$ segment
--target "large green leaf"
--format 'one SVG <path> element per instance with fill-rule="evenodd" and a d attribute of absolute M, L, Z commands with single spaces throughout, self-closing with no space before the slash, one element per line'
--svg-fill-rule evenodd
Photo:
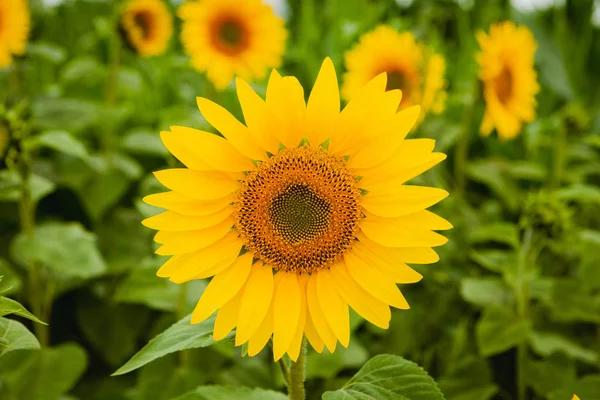
<path fill-rule="evenodd" d="M 0 201 L 18 201 L 22 195 L 22 188 L 23 184 L 21 178 L 17 172 L 12 170 L 5 169 L 0 171 Z M 56 186 L 53 182 L 44 177 L 34 173 L 31 176 L 29 182 L 29 190 L 32 202 L 37 202 L 50 193 L 53 192 Z"/>
<path fill-rule="evenodd" d="M 69 391 L 75 384 L 86 368 L 87 358 L 85 351 L 78 345 L 73 343 L 68 343 L 52 348 L 46 348 L 36 351 L 17 351 L 9 353 L 0 358 L 0 373 L 9 393 L 16 399 L 23 400 L 56 400 L 60 395 Z"/>
<path fill-rule="evenodd" d="M 503 243 L 516 248 L 519 242 L 518 233 L 518 229 L 516 225 L 506 222 L 498 222 L 496 223 L 492 223 L 480 226 L 472 230 L 469 236 L 470 243 L 477 244 L 491 242 Z"/>
<path fill-rule="evenodd" d="M 61 130 L 44 131 L 42 134 L 30 138 L 26 143 L 28 147 L 33 148 L 44 147 L 49 148 L 68 154 L 84 159 L 88 157 L 88 153 L 84 144 L 70 134 L 69 132 Z"/>
<path fill-rule="evenodd" d="M 418 365 L 399 356 L 391 355 L 378 355 L 369 360 L 350 381 L 339 390 L 326 392 L 322 395 L 324 400 L 369 400 L 373 399 L 384 400 L 443 400 L 444 398 L 435 381 Z"/>
<path fill-rule="evenodd" d="M 17 321 L 6 318 L 0 318 L 0 338 L 6 341 L 5 345 L 0 351 L 0 356 L 16 350 L 26 350 L 39 349 L 40 345 L 35 335 L 28 330 L 23 324 Z"/>
<path fill-rule="evenodd" d="M 0 317 L 11 314 L 15 314 L 39 323 L 46 324 L 41 321 L 26 309 L 26 308 L 16 301 L 6 297 L 0 297 Z"/>
<path fill-rule="evenodd" d="M 531 332 L 531 324 L 529 320 L 521 319 L 506 309 L 493 307 L 486 309 L 477 324 L 476 329 L 476 336 L 479 349 L 482 355 L 489 356 L 503 352 L 527 340 Z"/>
<path fill-rule="evenodd" d="M 189 315 L 176 323 L 153 339 L 124 365 L 116 371 L 113 375 L 121 375 L 132 371 L 150 362 L 167 354 L 187 349 L 194 348 L 206 347 L 211 345 L 215 342 L 212 337 L 214 321 L 214 316 L 199 324 L 190 324 L 191 315 Z M 224 340 L 231 338 L 231 334 Z"/>
<path fill-rule="evenodd" d="M 13 241 L 11 250 L 14 258 L 19 261 L 22 265 L 27 266 L 30 259 L 35 260 L 49 267 L 60 278 L 91 278 L 102 274 L 107 268 L 97 248 L 95 235 L 87 231 L 78 223 L 68 223 L 50 222 L 36 227 L 32 238 L 20 233 Z"/>
<path fill-rule="evenodd" d="M 489 278 L 466 278 L 461 281 L 460 291 L 463 299 L 475 305 L 484 307 L 489 306 L 509 306 L 513 301 L 513 293 L 500 278 L 491 277 Z"/>
<path fill-rule="evenodd" d="M 240 399 L 249 400 L 286 400 L 288 397 L 282 393 L 258 388 L 232 387 L 218 386 L 201 386 L 190 392 L 173 400 L 236 400 Z"/>
<path fill-rule="evenodd" d="M 572 358 L 578 360 L 594 365 L 598 362 L 598 353 L 560 335 L 555 333 L 537 332 L 533 332 L 530 338 L 532 349 L 541 356 L 547 357 L 552 354 L 558 352 L 562 352 Z"/>

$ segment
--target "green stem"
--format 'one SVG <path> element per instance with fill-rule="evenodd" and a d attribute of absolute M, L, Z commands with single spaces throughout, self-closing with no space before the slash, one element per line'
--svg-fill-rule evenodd
<path fill-rule="evenodd" d="M 305 400 L 305 390 L 304 386 L 305 376 L 305 371 L 306 351 L 307 353 L 306 344 L 306 339 L 302 339 L 302 342 L 299 356 L 297 362 L 292 362 L 291 367 L 289 370 L 289 375 L 288 394 L 290 400 Z"/>
<path fill-rule="evenodd" d="M 475 101 L 475 97 L 473 97 L 471 103 L 467 108 L 464 114 L 462 124 L 462 130 L 461 135 L 455 149 L 454 167 L 455 179 L 454 195 L 460 198 L 464 194 L 466 183 L 466 173 L 470 135 L 471 122 L 473 117 Z"/>
<path fill-rule="evenodd" d="M 43 321 L 49 323 L 49 314 L 51 299 L 47 298 L 48 293 L 42 281 L 42 265 L 32 259 L 28 260 L 29 266 L 29 284 L 28 297 L 34 314 Z M 21 174 L 22 178 L 22 185 L 21 197 L 19 203 L 19 212 L 21 229 L 22 233 L 30 238 L 34 235 L 35 217 L 35 206 L 31 198 L 31 194 L 29 189 L 31 172 L 29 166 L 25 166 Z M 37 324 L 33 324 L 35 333 L 42 347 L 49 345 L 49 334 L 48 325 Z"/>
<path fill-rule="evenodd" d="M 12 95 L 14 99 L 18 99 L 20 96 L 22 87 L 21 80 L 21 65 L 20 60 L 14 60 L 14 61 L 10 75 L 10 86 Z"/>
<path fill-rule="evenodd" d="M 562 175 L 563 173 L 566 155 L 566 149 L 567 145 L 566 136 L 566 132 L 563 123 L 557 132 L 557 137 L 555 138 L 553 171 L 551 183 L 551 188 L 555 189 L 559 188 L 562 180 Z"/>
<path fill-rule="evenodd" d="M 530 296 L 530 287 L 529 282 L 530 276 L 530 270 L 534 261 L 532 256 L 533 252 L 533 230 L 529 228 L 525 231 L 519 254 L 517 277 L 516 297 L 517 303 L 517 314 L 520 319 L 526 319 L 528 312 Z M 526 400 L 527 391 L 526 380 L 526 365 L 528 353 L 528 346 L 526 342 L 518 344 L 517 351 L 517 357 L 516 361 L 517 373 L 517 400 Z"/>
<path fill-rule="evenodd" d="M 286 386 L 290 387 L 289 386 L 289 369 L 284 359 L 282 358 L 280 358 L 278 362 L 279 366 L 280 366 L 284 382 L 285 382 Z"/>

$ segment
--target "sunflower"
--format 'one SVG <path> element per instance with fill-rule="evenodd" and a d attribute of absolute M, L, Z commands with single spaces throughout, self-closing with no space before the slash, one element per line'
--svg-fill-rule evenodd
<path fill-rule="evenodd" d="M 403 97 L 400 107 L 406 107 L 419 104 L 425 113 L 439 114 L 444 110 L 446 97 L 445 61 L 441 55 L 434 53 L 423 44 L 416 41 L 414 36 L 409 32 L 399 33 L 389 26 L 381 25 L 372 31 L 363 35 L 357 45 L 345 54 L 345 60 L 347 72 L 344 76 L 342 94 L 346 100 L 351 99 L 366 83 L 382 72 L 387 72 L 387 83 L 386 90 L 402 89 Z"/>
<path fill-rule="evenodd" d="M 180 8 L 178 13 L 183 22 L 181 37 L 185 50 L 192 58 L 192 64 L 196 69 L 207 72 L 207 76 L 219 90 L 223 90 L 236 75 L 246 80 L 263 79 L 268 69 L 279 66 L 287 35 L 283 21 L 274 14 L 272 8 L 258 0 L 200 0 L 186 2 Z"/>
<path fill-rule="evenodd" d="M 510 139 L 516 137 L 521 130 L 522 122 L 530 122 L 534 120 L 536 103 L 535 96 L 539 90 L 536 73 L 534 67 L 534 56 L 537 45 L 530 30 L 523 26 L 517 27 L 511 20 L 492 25 L 489 36 L 483 32 L 478 32 L 477 39 L 483 51 L 477 57 L 480 68 L 479 75 L 484 87 L 483 92 L 486 104 L 486 109 L 480 130 L 482 135 L 486 136 L 490 134 L 494 127 L 502 139 Z"/>
<path fill-rule="evenodd" d="M 580 400 L 578 396 L 577 395 L 573 395 L 572 400 Z"/>
<path fill-rule="evenodd" d="M 192 323 L 199 323 L 218 310 L 214 327 L 214 339 L 221 340 L 236 327 L 235 345 L 248 344 L 248 355 L 258 354 L 272 335 L 275 360 L 286 353 L 296 361 L 304 333 L 316 351 L 334 350 L 338 341 L 345 347 L 349 344 L 349 307 L 380 328 L 388 328 L 391 308 L 408 309 L 409 305 L 396 285 L 417 282 L 423 277 L 407 265 L 433 263 L 439 259 L 432 247 L 443 245 L 448 240 L 434 231 L 452 228 L 448 222 L 425 209 L 448 196 L 446 190 L 404 184 L 443 160 L 446 155 L 433 152 L 433 139 L 404 139 L 420 115 L 419 105 L 397 111 L 402 96 L 399 90 L 386 91 L 386 75 L 381 73 L 360 90 L 340 113 L 339 88 L 333 63 L 325 59 L 307 103 L 301 85 L 295 77 L 282 77 L 275 71 L 271 72 L 265 101 L 242 79 L 236 79 L 237 93 L 245 119 L 245 126 L 219 105 L 198 97 L 198 107 L 208 122 L 224 137 L 185 127 L 174 127 L 160 134 L 164 144 L 186 167 L 155 172 L 157 179 L 171 191 L 145 196 L 144 202 L 167 210 L 142 222 L 147 226 L 158 231 L 154 240 L 162 245 L 155 253 L 172 257 L 158 270 L 158 275 L 179 283 L 213 276 L 192 314 Z"/>
<path fill-rule="evenodd" d="M 148 57 L 162 54 L 166 49 L 169 41 L 172 35 L 172 18 L 170 13 L 165 4 L 160 0 L 131 0 L 125 6 L 122 16 L 121 24 L 125 34 L 125 37 L 130 46 L 141 55 Z"/>
<path fill-rule="evenodd" d="M 12 63 L 12 59 L 13 55 L 20 55 L 24 54 L 27 42 L 27 39 L 30 27 L 30 18 L 27 0 L 0 0 L 0 68 L 9 67 Z"/>

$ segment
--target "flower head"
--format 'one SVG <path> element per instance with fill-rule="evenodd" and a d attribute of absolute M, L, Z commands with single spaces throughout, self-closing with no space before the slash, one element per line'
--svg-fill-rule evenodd
<path fill-rule="evenodd" d="M 121 24 L 127 41 L 130 46 L 141 55 L 146 57 L 160 55 L 166 50 L 169 41 L 172 35 L 172 16 L 162 0 L 130 0 L 125 6 L 122 16 Z"/>
<path fill-rule="evenodd" d="M 380 74 L 359 91 L 341 112 L 337 79 L 332 61 L 326 58 L 306 104 L 301 84 L 293 77 L 282 77 L 275 71 L 271 72 L 265 101 L 244 81 L 237 78 L 236 85 L 245 120 L 245 126 L 219 105 L 200 97 L 197 102 L 204 117 L 222 136 L 184 127 L 172 127 L 170 132 L 160 133 L 165 146 L 187 167 L 156 172 L 157 179 L 172 191 L 146 196 L 145 202 L 168 210 L 143 222 L 146 226 L 159 230 L 154 239 L 162 245 L 156 253 L 172 256 L 157 273 L 177 283 L 214 276 L 193 312 L 192 323 L 201 322 L 218 310 L 213 335 L 218 341 L 236 328 L 236 346 L 248 342 L 248 354 L 256 355 L 273 336 L 275 360 L 286 353 L 296 361 L 304 334 L 317 351 L 334 350 L 338 341 L 345 347 L 350 342 L 349 307 L 375 325 L 387 329 L 391 317 L 390 306 L 408 310 L 408 303 L 396 285 L 417 282 L 423 277 L 406 263 L 433 263 L 439 259 L 432 247 L 443 245 L 448 240 L 434 231 L 452 228 L 448 222 L 425 209 L 448 196 L 444 190 L 405 183 L 443 160 L 446 155 L 433 152 L 433 139 L 404 139 L 420 115 L 419 105 L 397 111 L 402 96 L 399 90 L 386 91 L 386 74 Z"/>
<path fill-rule="evenodd" d="M 347 72 L 344 76 L 344 84 L 341 92 L 348 101 L 368 82 L 382 72 L 387 72 L 387 90 L 400 89 L 403 95 L 401 107 L 406 107 L 419 104 L 425 113 L 430 112 L 436 114 L 444 111 L 446 98 L 445 64 L 444 58 L 416 40 L 410 32 L 398 32 L 389 26 L 381 25 L 374 30 L 363 35 L 357 45 L 345 55 Z"/>
<path fill-rule="evenodd" d="M 484 118 L 480 129 L 482 134 L 488 136 L 494 128 L 502 139 L 510 139 L 515 137 L 520 133 L 523 122 L 530 122 L 535 118 L 536 94 L 539 90 L 536 73 L 534 67 L 534 56 L 537 45 L 530 30 L 523 26 L 517 27 L 511 20 L 491 26 L 489 35 L 483 32 L 478 32 L 477 39 L 483 51 L 477 57 L 480 68 L 480 78 L 483 82 L 486 107 Z"/>
<path fill-rule="evenodd" d="M 21 55 L 25 52 L 30 26 L 30 18 L 28 4 L 27 0 L 13 0 L 7 1 L 0 1 L 0 68 L 9 67 L 12 63 L 13 55 Z"/>
<path fill-rule="evenodd" d="M 263 78 L 268 69 L 279 66 L 284 49 L 287 34 L 283 20 L 275 15 L 272 8 L 259 0 L 200 0 L 185 2 L 180 8 L 178 14 L 183 20 L 181 37 L 185 50 L 192 58 L 192 65 L 198 70 L 207 72 L 208 77 L 218 89 L 223 89 L 236 75 L 247 80 Z"/>

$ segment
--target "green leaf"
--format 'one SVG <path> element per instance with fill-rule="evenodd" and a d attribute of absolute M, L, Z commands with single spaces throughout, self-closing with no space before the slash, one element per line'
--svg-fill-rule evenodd
<path fill-rule="evenodd" d="M 21 400 L 55 400 L 62 394 L 66 393 L 73 387 L 85 370 L 87 363 L 87 357 L 85 352 L 78 344 L 68 343 L 51 348 L 45 348 L 38 351 L 25 351 L 11 352 L 0 358 L 0 374 L 13 398 Z"/>
<path fill-rule="evenodd" d="M 38 42 L 29 43 L 27 46 L 27 53 L 29 56 L 38 57 L 45 59 L 50 62 L 54 64 L 58 64 L 62 63 L 65 59 L 67 55 L 65 49 L 61 47 L 54 43 L 36 41 Z"/>
<path fill-rule="evenodd" d="M 17 172 L 12 170 L 5 169 L 0 171 L 0 201 L 18 201 L 22 195 L 22 189 L 23 183 L 21 178 Z M 31 176 L 29 183 L 29 188 L 32 201 L 37 202 L 50 193 L 54 191 L 55 187 L 54 183 L 43 177 L 34 173 Z"/>
<path fill-rule="evenodd" d="M 549 303 L 553 318 L 558 321 L 565 322 L 579 321 L 596 323 L 600 323 L 600 307 L 594 300 L 590 293 L 587 293 L 582 290 L 582 285 L 580 281 L 575 279 L 555 279 L 552 285 Z"/>
<path fill-rule="evenodd" d="M 373 399 L 384 400 L 388 399 L 409 400 L 444 400 L 443 396 L 434 380 L 418 365 L 399 356 L 391 355 L 378 355 L 369 360 L 349 382 L 342 388 L 336 391 L 324 392 L 322 399 L 327 400 L 368 400 Z"/>
<path fill-rule="evenodd" d="M 484 184 L 488 186 L 492 192 L 502 200 L 506 204 L 509 209 L 516 209 L 518 205 L 518 191 L 514 181 L 508 178 L 506 170 L 507 163 L 501 161 L 491 160 L 473 162 L 468 165 L 467 173 L 471 179 Z"/>
<path fill-rule="evenodd" d="M 520 319 L 508 310 L 500 308 L 487 308 L 477 323 L 476 330 L 476 336 L 479 349 L 481 354 L 487 357 L 496 354 L 501 353 L 526 341 L 531 332 L 531 324 L 528 320 Z"/>
<path fill-rule="evenodd" d="M 493 379 L 491 370 L 485 359 L 480 358 L 473 356 L 464 356 L 457 359 L 455 363 L 450 363 L 449 369 L 438 382 L 440 388 L 448 400 L 490 400 L 498 390 L 497 386 L 493 384 Z"/>
<path fill-rule="evenodd" d="M 200 386 L 193 391 L 176 398 L 172 400 L 232 400 L 236 399 L 253 400 L 285 400 L 289 398 L 285 395 L 278 392 L 256 388 L 235 387 L 215 386 Z"/>
<path fill-rule="evenodd" d="M 211 317 L 200 324 L 190 324 L 191 315 L 189 315 L 176 323 L 153 339 L 124 365 L 116 371 L 113 375 L 121 375 L 132 371 L 150 362 L 167 354 L 187 349 L 194 348 L 206 347 L 215 343 L 212 337 L 215 316 Z M 226 338 L 222 340 L 226 340 L 232 337 L 232 333 Z"/>
<path fill-rule="evenodd" d="M 484 307 L 489 306 L 496 306 L 500 307 L 505 306 L 509 306 L 514 300 L 512 292 L 500 278 L 466 278 L 461 281 L 460 292 L 464 300 L 478 306 Z"/>
<path fill-rule="evenodd" d="M 128 132 L 123 139 L 121 145 L 124 150 L 132 154 L 140 154 L 165 157 L 170 154 L 162 142 L 158 133 L 153 130 L 136 128 L 136 129 Z"/>
<path fill-rule="evenodd" d="M 598 362 L 598 353 L 566 338 L 560 335 L 555 333 L 534 332 L 530 337 L 530 342 L 533 350 L 538 354 L 542 356 L 547 357 L 557 352 L 561 352 L 574 359 L 579 360 L 594 365 Z"/>
<path fill-rule="evenodd" d="M 26 308 L 16 301 L 5 297 L 0 297 L 0 317 L 11 314 L 15 314 L 20 316 L 42 324 L 45 324 L 26 309 Z"/>
<path fill-rule="evenodd" d="M 84 159 L 88 158 L 88 153 L 83 143 L 82 143 L 68 132 L 63 130 L 53 130 L 44 132 L 39 135 L 33 137 L 27 141 L 26 145 L 32 148 L 45 147 L 49 148 Z"/>
<path fill-rule="evenodd" d="M 591 203 L 600 204 L 600 189 L 595 186 L 577 183 L 560 189 L 556 191 L 556 196 L 560 199 L 570 201 L 577 201 L 583 203 Z"/>
<path fill-rule="evenodd" d="M 33 119 L 36 128 L 43 130 L 52 129 L 65 130 L 74 133 L 81 131 L 95 123 L 98 117 L 97 107 L 93 103 L 78 99 L 58 98 L 49 98 L 39 97 L 32 103 Z"/>
<path fill-rule="evenodd" d="M 189 392 L 206 382 L 208 376 L 203 370 L 196 368 L 189 359 L 185 366 L 180 364 L 180 358 L 175 354 L 171 354 L 156 360 L 140 369 L 137 375 L 134 400 L 170 400 Z"/>
<path fill-rule="evenodd" d="M 0 276 L 2 276 L 2 287 L 0 290 L 0 294 L 4 295 L 8 295 L 16 293 L 19 293 L 23 285 L 22 279 L 17 273 L 15 269 L 6 259 L 0 258 Z"/>
<path fill-rule="evenodd" d="M 311 378 L 315 377 L 330 378 L 335 377 L 337 373 L 346 368 L 360 368 L 368 359 L 369 355 L 367 351 L 361 344 L 357 338 L 352 338 L 347 349 L 342 348 L 338 349 L 332 354 L 326 350 L 321 354 L 314 352 L 309 352 L 307 356 L 306 377 Z"/>
<path fill-rule="evenodd" d="M 99 220 L 109 208 L 115 205 L 125 194 L 129 186 L 129 181 L 123 172 L 118 169 L 114 168 L 99 174 L 95 175 L 92 180 L 82 187 L 79 196 L 91 218 L 95 221 Z"/>
<path fill-rule="evenodd" d="M 498 222 L 476 227 L 469 236 L 469 242 L 473 244 L 477 244 L 489 242 L 494 242 L 503 243 L 512 246 L 513 248 L 517 248 L 519 243 L 518 229 L 516 225 L 506 222 Z"/>
<path fill-rule="evenodd" d="M 107 268 L 97 248 L 95 235 L 87 231 L 78 223 L 67 223 L 51 222 L 37 226 L 32 237 L 21 234 L 17 235 L 13 241 L 11 251 L 14 258 L 24 266 L 28 266 L 30 258 L 39 262 L 53 270 L 56 275 L 62 278 L 76 277 L 85 279 L 101 275 Z"/>
<path fill-rule="evenodd" d="M 506 270 L 517 262 L 515 251 L 495 250 L 472 250 L 469 254 L 472 260 L 483 267 L 491 271 L 501 273 Z"/>
<path fill-rule="evenodd" d="M 40 348 L 40 344 L 34 334 L 29 331 L 22 323 L 8 318 L 0 318 L 0 338 L 5 340 L 8 342 L 4 348 L 0 350 L 0 357 L 10 352 L 17 350 L 35 350 Z"/>
<path fill-rule="evenodd" d="M 33 202 L 37 202 L 55 190 L 56 186 L 53 182 L 42 176 L 35 174 L 31 175 L 29 188 L 31 194 L 31 198 Z"/>
<path fill-rule="evenodd" d="M 530 359 L 525 366 L 525 375 L 530 386 L 541 396 L 550 398 L 549 394 L 557 391 L 562 388 L 572 386 L 576 379 L 576 370 L 575 363 L 567 358 L 564 354 L 556 354 L 542 360 L 536 361 Z"/>

